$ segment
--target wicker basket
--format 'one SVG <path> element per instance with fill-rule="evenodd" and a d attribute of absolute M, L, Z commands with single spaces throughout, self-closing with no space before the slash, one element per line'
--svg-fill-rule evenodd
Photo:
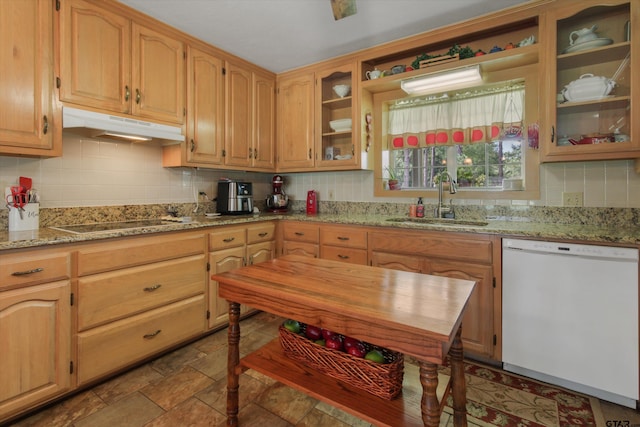
<path fill-rule="evenodd" d="M 353 356 L 345 352 L 323 347 L 300 335 L 293 333 L 281 325 L 279 329 L 280 342 L 286 356 L 317 370 L 327 375 L 352 385 L 384 399 L 390 400 L 398 396 L 402 389 L 404 361 L 403 355 L 386 349 L 365 344 L 369 349 L 376 348 L 380 350 L 388 363 L 378 363 Z"/>

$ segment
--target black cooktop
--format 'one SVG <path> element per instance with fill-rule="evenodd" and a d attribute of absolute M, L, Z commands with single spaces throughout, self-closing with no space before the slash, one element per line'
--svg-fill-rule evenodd
<path fill-rule="evenodd" d="M 50 228 L 76 234 L 125 230 L 135 228 L 141 228 L 166 224 L 167 223 L 160 219 L 148 219 L 144 220 L 125 221 L 106 223 L 85 224 L 71 225 L 55 227 L 50 227 Z"/>

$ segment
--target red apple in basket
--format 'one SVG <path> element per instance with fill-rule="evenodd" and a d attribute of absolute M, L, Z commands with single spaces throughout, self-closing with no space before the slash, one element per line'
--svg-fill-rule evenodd
<path fill-rule="evenodd" d="M 327 348 L 331 348 L 335 350 L 342 351 L 343 349 L 343 342 L 341 337 L 337 335 L 332 335 L 330 338 L 326 339 L 326 341 L 325 345 Z"/>
<path fill-rule="evenodd" d="M 346 351 L 351 347 L 359 343 L 361 343 L 360 341 L 356 339 L 351 337 L 345 336 L 343 342 L 345 350 Z"/>
<path fill-rule="evenodd" d="M 311 325 L 307 325 L 306 328 L 305 333 L 306 337 L 313 341 L 316 341 L 322 339 L 322 331 L 320 327 L 315 326 Z"/>
<path fill-rule="evenodd" d="M 347 353 L 355 357 L 362 358 L 364 358 L 367 353 L 366 348 L 362 342 L 358 342 L 351 346 L 347 349 Z"/>
<path fill-rule="evenodd" d="M 322 335 L 325 340 L 327 340 L 331 338 L 333 336 L 338 336 L 338 334 L 337 333 L 327 329 L 322 329 Z"/>

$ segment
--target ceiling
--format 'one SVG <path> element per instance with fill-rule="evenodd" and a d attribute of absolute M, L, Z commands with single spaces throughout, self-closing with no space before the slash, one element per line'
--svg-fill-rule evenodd
<path fill-rule="evenodd" d="M 526 2 L 528 0 L 356 0 L 357 14 L 338 20 L 334 20 L 330 0 L 118 0 L 125 4 L 210 44 L 276 73 L 281 72 L 433 29 Z"/>

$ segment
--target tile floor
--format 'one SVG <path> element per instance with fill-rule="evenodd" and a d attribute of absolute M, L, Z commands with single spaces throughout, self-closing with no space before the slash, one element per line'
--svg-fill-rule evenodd
<path fill-rule="evenodd" d="M 121 375 L 11 424 L 15 427 L 101 427 L 124 426 L 128 427 L 201 426 L 221 427 L 225 425 L 226 351 L 226 329 L 204 338 Z M 240 377 L 240 424 L 244 427 L 319 427 L 370 426 L 370 424 L 296 391 L 250 369 Z M 241 355 L 263 345 L 277 335 L 277 327 L 282 320 L 265 312 L 241 321 Z M 603 402 L 604 420 L 623 420 L 625 426 L 640 425 L 640 412 Z M 443 414 L 441 426 L 452 426 L 452 421 L 449 415 Z M 407 363 L 406 369 L 416 368 Z"/>

